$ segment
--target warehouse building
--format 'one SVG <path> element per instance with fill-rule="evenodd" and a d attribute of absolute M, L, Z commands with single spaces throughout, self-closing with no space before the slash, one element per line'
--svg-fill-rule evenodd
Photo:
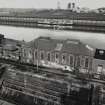
<path fill-rule="evenodd" d="M 25 62 L 33 64 L 43 65 L 43 63 L 47 65 L 48 64 L 52 64 L 52 63 L 64 66 L 69 66 L 74 69 L 75 68 L 80 70 L 80 69 L 86 72 L 89 70 L 92 70 L 92 64 L 94 53 L 94 49 L 91 48 L 85 44 L 84 45 L 81 41 L 72 39 L 68 39 L 64 40 L 56 39 L 48 37 L 40 37 L 28 43 L 27 44 L 23 49 L 22 54 L 22 62 Z"/>

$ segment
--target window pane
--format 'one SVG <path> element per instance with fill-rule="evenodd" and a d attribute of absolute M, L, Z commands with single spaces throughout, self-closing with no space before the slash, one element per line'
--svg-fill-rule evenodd
<path fill-rule="evenodd" d="M 58 59 L 58 54 L 57 55 L 56 53 L 55 58 Z"/>
<path fill-rule="evenodd" d="M 32 51 L 30 49 L 29 53 L 32 54 Z"/>
<path fill-rule="evenodd" d="M 73 56 L 70 56 L 69 61 L 70 59 L 70 66 L 73 66 L 74 62 L 74 60 Z"/>
<path fill-rule="evenodd" d="M 51 56 L 49 52 L 47 55 L 47 60 L 50 61 L 51 60 Z"/>
<path fill-rule="evenodd" d="M 28 53 L 28 58 L 32 58 L 32 51 L 30 49 Z"/>
<path fill-rule="evenodd" d="M 89 61 L 89 59 L 87 58 L 85 58 L 85 67 L 88 67 Z"/>
<path fill-rule="evenodd" d="M 102 73 L 103 69 L 103 66 L 102 65 L 98 65 L 97 70 L 98 75 L 99 74 Z"/>
<path fill-rule="evenodd" d="M 85 57 L 83 56 L 81 56 L 81 66 L 84 67 L 85 61 Z"/>
<path fill-rule="evenodd" d="M 80 61 L 81 63 L 80 59 L 81 61 L 80 57 L 77 57 L 77 67 L 80 67 Z"/>
<path fill-rule="evenodd" d="M 59 63 L 59 54 L 57 53 L 55 53 L 55 62 L 58 63 Z"/>
<path fill-rule="evenodd" d="M 65 64 L 66 62 L 66 56 L 64 55 L 62 55 L 62 63 Z"/>
<path fill-rule="evenodd" d="M 44 52 L 41 52 L 40 56 L 41 60 L 44 60 Z"/>
<path fill-rule="evenodd" d="M 37 59 L 38 58 L 37 51 L 35 51 L 35 59 Z"/>

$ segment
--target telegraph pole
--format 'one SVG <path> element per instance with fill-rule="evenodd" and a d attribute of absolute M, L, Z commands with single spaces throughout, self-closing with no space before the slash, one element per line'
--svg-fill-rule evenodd
<path fill-rule="evenodd" d="M 39 58 L 38 55 L 38 40 L 40 39 L 37 39 L 37 56 L 36 54 L 37 58 L 37 73 L 38 71 L 38 63 L 39 65 L 38 58 Z"/>

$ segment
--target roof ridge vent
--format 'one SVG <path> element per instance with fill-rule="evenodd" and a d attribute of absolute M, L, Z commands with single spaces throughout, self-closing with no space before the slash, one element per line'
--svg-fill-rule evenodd
<path fill-rule="evenodd" d="M 95 50 L 90 46 L 87 44 L 85 47 L 91 51 Z"/>
<path fill-rule="evenodd" d="M 41 39 L 44 40 L 42 39 L 47 40 L 51 40 L 51 37 L 40 36 L 38 39 Z"/>
<path fill-rule="evenodd" d="M 63 43 L 57 43 L 56 46 L 55 50 L 60 51 L 62 49 L 63 45 Z"/>
<path fill-rule="evenodd" d="M 79 40 L 71 39 L 67 39 L 66 42 L 68 44 L 79 44 L 81 42 Z"/>

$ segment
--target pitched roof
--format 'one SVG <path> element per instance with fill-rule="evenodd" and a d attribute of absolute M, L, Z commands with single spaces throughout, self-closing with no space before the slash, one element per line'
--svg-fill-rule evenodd
<path fill-rule="evenodd" d="M 3 49 L 10 51 L 14 51 L 19 50 L 17 49 L 21 46 L 22 42 L 17 40 L 5 38 L 4 41 Z"/>
<path fill-rule="evenodd" d="M 79 40 L 71 39 L 60 40 L 62 39 L 56 39 L 49 37 L 40 37 L 28 43 L 27 45 L 31 47 L 28 48 L 36 49 L 34 48 L 47 51 L 56 51 L 60 52 L 58 51 L 65 52 L 74 54 L 87 55 L 93 55 L 94 53 L 94 48 L 93 50 L 89 49 L 90 48 L 85 46 L 87 45 L 83 43 Z"/>
<path fill-rule="evenodd" d="M 19 49 L 15 47 L 17 46 L 10 45 L 6 45 L 2 48 L 5 50 L 11 51 L 15 51 Z"/>
<path fill-rule="evenodd" d="M 13 39 L 5 38 L 5 44 L 8 44 L 17 45 L 22 43 L 22 41 L 17 40 Z"/>

